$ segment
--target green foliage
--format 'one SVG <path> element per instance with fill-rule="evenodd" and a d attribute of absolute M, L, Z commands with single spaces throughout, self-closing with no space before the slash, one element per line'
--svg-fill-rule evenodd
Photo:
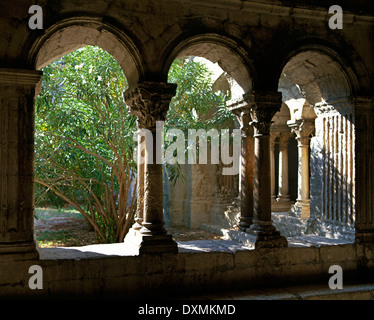
<path fill-rule="evenodd" d="M 212 128 L 219 128 L 233 122 L 234 116 L 226 107 L 226 103 L 231 97 L 220 91 L 216 92 L 213 89 L 214 83 L 212 79 L 213 74 L 206 65 L 192 58 L 176 59 L 170 69 L 168 82 L 178 84 L 176 96 L 172 99 L 165 124 L 165 129 L 176 128 L 183 131 L 187 141 L 188 138 L 188 129 L 204 129 L 208 131 Z M 179 163 L 172 165 L 167 165 L 167 168 L 170 180 L 175 183 L 180 179 L 184 180 Z M 187 148 L 184 153 L 187 160 Z M 169 144 L 165 144 L 166 149 Z"/>
<path fill-rule="evenodd" d="M 127 87 L 126 79 L 119 65 L 111 55 L 96 47 L 85 47 L 66 56 L 46 67 L 43 71 L 42 91 L 36 100 L 36 134 L 35 138 L 36 150 L 36 191 L 40 201 L 51 191 L 80 211 L 94 227 L 101 242 L 121 241 L 127 227 L 134 213 L 134 208 L 128 205 L 127 200 L 130 195 L 130 184 L 134 179 L 136 168 L 132 155 L 134 147 L 133 134 L 135 127 L 135 119 L 128 114 L 121 94 Z M 113 219 L 118 223 L 113 227 Z"/>
<path fill-rule="evenodd" d="M 136 119 L 128 114 L 122 94 L 127 88 L 126 79 L 120 66 L 111 55 L 97 47 L 88 46 L 66 55 L 43 69 L 42 91 L 36 100 L 36 133 L 35 137 L 36 155 L 36 204 L 50 203 L 59 206 L 68 203 L 81 213 L 93 227 L 100 241 L 104 243 L 122 241 L 134 219 L 135 209 L 135 192 L 136 166 L 133 155 L 135 144 Z M 201 63 L 188 59 L 179 59 L 174 62 L 170 70 L 169 81 L 178 84 L 177 94 L 172 100 L 168 114 L 165 129 L 176 128 L 183 130 L 186 134 L 188 129 L 207 129 L 221 125 L 233 117 L 225 106 L 228 96 L 220 92 L 213 92 L 213 84 L 210 71 Z M 178 165 L 168 167 L 171 179 L 175 181 L 181 177 Z"/>
<path fill-rule="evenodd" d="M 200 62 L 194 60 L 190 58 L 180 59 L 175 60 L 170 69 L 168 82 L 178 84 L 176 96 L 172 99 L 167 117 L 166 128 L 177 128 L 185 131 L 189 129 L 207 129 L 219 127 L 228 121 L 233 120 L 233 115 L 226 107 L 226 103 L 230 97 L 221 92 L 214 92 L 213 88 L 212 73 L 207 66 Z"/>

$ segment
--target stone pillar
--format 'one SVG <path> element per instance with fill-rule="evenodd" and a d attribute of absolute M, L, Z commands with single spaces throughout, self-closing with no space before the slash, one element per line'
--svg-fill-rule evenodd
<path fill-rule="evenodd" d="M 236 115 L 241 127 L 242 142 L 241 153 L 241 185 L 240 198 L 241 200 L 240 205 L 241 211 L 240 221 L 238 226 L 241 231 L 245 231 L 251 226 L 253 218 L 253 196 L 254 174 L 254 140 L 253 136 L 254 132 L 253 128 L 250 124 L 251 121 L 250 108 L 245 101 L 240 101 L 229 106 L 229 109 Z"/>
<path fill-rule="evenodd" d="M 276 195 L 275 176 L 275 146 L 278 135 L 273 133 L 270 133 L 270 161 L 271 181 L 271 197 L 272 207 L 276 202 Z"/>
<path fill-rule="evenodd" d="M 308 219 L 310 216 L 310 195 L 309 172 L 309 147 L 310 137 L 315 131 L 314 121 L 302 120 L 296 120 L 288 122 L 288 123 L 292 131 L 296 134 L 296 138 L 298 142 L 298 152 L 299 156 L 298 165 L 298 198 L 295 204 L 295 212 L 299 215 L 301 219 Z"/>
<path fill-rule="evenodd" d="M 280 110 L 282 101 L 282 94 L 277 92 L 254 92 L 244 95 L 245 100 L 249 105 L 251 109 L 252 124 L 255 129 L 255 165 L 254 188 L 254 212 L 253 223 L 247 232 L 255 236 L 254 242 L 256 248 L 267 247 L 285 247 L 288 245 L 285 237 L 281 236 L 279 231 L 273 226 L 271 218 L 271 188 L 270 165 L 270 129 L 273 116 Z"/>
<path fill-rule="evenodd" d="M 158 141 L 157 135 L 162 133 L 156 131 L 162 129 L 156 127 L 156 123 L 160 121 L 165 121 L 170 102 L 176 91 L 176 85 L 172 84 L 148 82 L 142 82 L 136 88 L 131 88 L 125 92 L 124 97 L 130 113 L 137 117 L 138 127 L 147 130 L 150 134 L 146 134 L 146 141 L 144 171 L 144 176 L 141 170 L 139 175 L 144 177 L 144 183 L 140 180 L 138 186 L 138 195 L 141 199 L 142 188 L 144 188 L 143 213 L 142 227 L 136 235 L 136 240 L 139 247 L 139 254 L 146 254 L 173 253 L 177 253 L 177 244 L 167 232 L 164 226 L 163 207 L 163 188 L 162 157 L 160 157 L 161 141 Z M 142 210 L 140 205 L 139 210 Z"/>
<path fill-rule="evenodd" d="M 374 244 L 374 143 L 374 97 L 361 97 L 354 97 L 353 101 L 355 108 L 355 168 L 356 172 L 355 197 L 356 202 L 355 219 L 355 239 L 356 243 L 365 243 Z"/>
<path fill-rule="evenodd" d="M 288 159 L 288 152 L 289 140 L 293 134 L 289 132 L 290 133 L 281 133 L 279 139 L 279 188 L 277 201 L 277 205 L 278 211 L 280 210 L 286 212 L 290 210 L 292 203 L 290 199 L 289 192 L 289 181 L 288 164 L 289 166 Z"/>
<path fill-rule="evenodd" d="M 138 139 L 137 172 L 137 207 L 136 220 L 134 226 L 131 228 L 138 231 L 142 228 L 144 209 L 144 174 L 145 144 L 145 135 L 143 135 L 142 129 L 138 122 Z"/>
<path fill-rule="evenodd" d="M 34 103 L 37 84 L 41 82 L 42 72 L 33 70 L 0 69 L 0 260 L 7 259 L 15 260 L 20 259 L 37 259 L 39 256 L 33 230 L 34 226 L 34 128 L 35 124 Z"/>

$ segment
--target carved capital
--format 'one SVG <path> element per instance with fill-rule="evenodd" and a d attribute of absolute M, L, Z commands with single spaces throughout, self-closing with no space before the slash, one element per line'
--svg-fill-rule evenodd
<path fill-rule="evenodd" d="M 308 146 L 309 144 L 310 137 L 315 133 L 315 127 L 314 122 L 302 120 L 298 120 L 294 121 L 289 121 L 288 124 L 291 129 L 292 132 L 296 134 L 296 138 L 298 142 L 298 147 Z"/>
<path fill-rule="evenodd" d="M 135 87 L 127 90 L 124 94 L 124 99 L 130 114 L 134 115 L 137 119 L 139 128 L 149 128 L 147 129 L 156 128 L 156 121 L 165 121 L 171 100 L 176 93 L 177 84 L 173 84 L 154 82 L 142 82 Z"/>
<path fill-rule="evenodd" d="M 255 92 L 253 91 L 244 95 L 244 99 L 250 107 L 251 111 L 251 116 L 252 120 L 251 124 L 255 127 L 257 136 L 262 135 L 269 135 L 273 117 L 281 109 L 282 99 L 282 94 L 278 92 Z"/>
<path fill-rule="evenodd" d="M 239 123 L 243 138 L 249 137 L 253 137 L 253 128 L 250 123 L 251 123 L 252 118 L 251 117 L 251 109 L 249 105 L 243 100 L 240 100 L 228 105 L 228 109 L 236 116 Z"/>

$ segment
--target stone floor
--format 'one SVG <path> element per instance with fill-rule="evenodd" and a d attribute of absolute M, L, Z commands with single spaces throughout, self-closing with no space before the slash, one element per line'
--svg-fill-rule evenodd
<path fill-rule="evenodd" d="M 89 246 L 58 248 L 46 248 L 40 249 L 40 253 L 41 259 L 74 259 L 95 258 L 113 256 L 133 256 L 138 254 L 137 250 L 132 247 L 128 246 L 123 243 L 118 243 L 116 244 L 90 245 Z M 179 252 L 223 252 L 234 253 L 238 251 L 253 250 L 254 246 L 250 244 L 249 236 L 238 231 L 237 237 L 241 236 L 244 238 L 240 241 L 220 239 L 214 240 L 204 240 L 182 241 L 177 242 L 178 246 Z M 300 237 L 288 238 L 289 247 L 307 247 L 314 246 L 318 247 L 326 245 L 339 245 L 349 243 L 345 241 L 314 236 L 304 236 Z"/>

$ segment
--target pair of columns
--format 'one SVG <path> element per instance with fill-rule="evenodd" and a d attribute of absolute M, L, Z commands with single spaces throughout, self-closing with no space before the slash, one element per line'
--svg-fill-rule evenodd
<path fill-rule="evenodd" d="M 34 101 L 37 85 L 40 84 L 42 73 L 34 70 L 0 69 L 0 260 L 31 260 L 39 257 L 34 237 Z M 243 209 L 240 223 L 242 229 L 254 235 L 257 247 L 287 246 L 287 241 L 275 229 L 271 221 L 270 138 L 271 120 L 281 105 L 281 93 L 254 92 L 244 96 L 245 103 L 237 107 L 236 113 L 242 123 L 244 159 L 242 165 L 244 177 L 241 182 L 246 185 L 242 190 Z M 371 192 L 374 188 L 373 162 L 374 156 L 372 147 L 374 119 L 373 97 L 354 97 L 353 102 L 356 108 L 355 123 L 356 150 L 355 154 L 356 180 L 356 243 L 374 243 L 374 215 Z M 139 172 L 138 192 L 139 194 L 138 223 L 140 238 L 140 252 L 148 253 L 177 252 L 177 245 L 164 229 L 162 187 L 162 164 L 155 164 L 145 164 Z M 174 96 L 176 87 L 170 84 L 144 82 L 126 92 L 125 99 L 132 113 L 137 116 L 139 128 L 148 128 L 152 133 L 155 141 L 155 122 L 165 120 L 170 100 Z M 248 156 L 254 152 L 255 158 Z"/>
<path fill-rule="evenodd" d="M 290 210 L 292 203 L 290 199 L 289 193 L 289 189 L 288 152 L 289 141 L 293 134 L 288 131 L 283 132 L 271 132 L 270 143 L 271 155 L 270 153 L 271 161 L 271 188 L 272 212 L 287 212 Z M 276 139 L 279 139 L 278 146 L 279 144 L 279 171 L 278 180 L 279 182 L 278 195 L 276 195 L 275 176 L 275 149 Z"/>
<path fill-rule="evenodd" d="M 271 219 L 271 192 L 270 159 L 270 129 L 273 117 L 280 109 L 282 101 L 282 93 L 254 92 L 244 96 L 244 101 L 230 108 L 236 114 L 241 124 L 242 134 L 242 165 L 241 210 L 240 229 L 253 235 L 255 247 L 287 247 L 287 241 L 273 225 Z M 136 242 L 140 253 L 146 253 L 177 252 L 177 245 L 167 233 L 164 227 L 163 206 L 162 165 L 156 163 L 156 152 L 152 152 L 155 161 L 148 162 L 147 148 L 145 148 L 145 163 L 138 161 L 138 202 L 137 221 L 133 227 L 130 235 Z M 153 146 L 156 146 L 156 121 L 164 121 L 171 100 L 175 93 L 175 85 L 161 83 L 143 82 L 136 87 L 125 92 L 124 97 L 130 113 L 137 117 L 139 130 L 146 129 L 152 132 L 153 138 Z M 143 157 L 138 151 L 138 157 Z M 143 143 L 140 137 L 138 142 Z"/>
<path fill-rule="evenodd" d="M 307 220 L 310 216 L 310 195 L 309 162 L 309 144 L 311 137 L 315 131 L 315 127 L 314 120 L 296 120 L 294 121 L 289 121 L 288 124 L 291 129 L 296 135 L 296 139 L 298 143 L 298 197 L 296 203 L 291 211 L 298 216 L 303 220 Z"/>
<path fill-rule="evenodd" d="M 281 236 L 272 223 L 271 216 L 272 212 L 271 207 L 271 171 L 270 148 L 270 129 L 274 115 L 280 110 L 282 102 L 282 94 L 277 92 L 253 92 L 245 94 L 241 102 L 231 105 L 230 109 L 237 117 L 241 126 L 242 135 L 241 180 L 241 215 L 239 225 L 239 229 L 254 236 L 254 243 L 256 248 L 286 247 L 288 245 L 285 237 Z"/>

